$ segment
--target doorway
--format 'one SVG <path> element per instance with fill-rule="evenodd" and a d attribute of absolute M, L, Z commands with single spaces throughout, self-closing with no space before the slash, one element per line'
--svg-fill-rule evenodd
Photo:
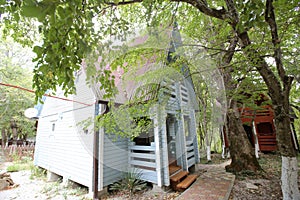
<path fill-rule="evenodd" d="M 171 114 L 168 114 L 166 120 L 167 141 L 168 151 L 168 155 L 169 165 L 177 166 L 176 151 L 176 138 L 177 124 L 175 116 Z"/>

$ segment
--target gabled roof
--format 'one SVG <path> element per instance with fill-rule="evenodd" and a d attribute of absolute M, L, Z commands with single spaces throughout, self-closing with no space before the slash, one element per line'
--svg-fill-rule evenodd
<path fill-rule="evenodd" d="M 182 46 L 181 36 L 179 32 L 177 23 L 175 23 L 172 31 L 168 30 L 166 32 L 167 37 L 170 39 L 169 46 L 167 50 L 166 61 L 165 63 L 157 63 L 155 60 L 151 63 L 147 63 L 137 69 L 133 69 L 125 73 L 122 68 L 118 67 L 119 68 L 111 73 L 115 77 L 114 82 L 118 92 L 115 97 L 111 99 L 116 103 L 120 103 L 122 104 L 131 100 L 141 94 L 141 90 L 145 90 L 150 90 L 150 84 L 146 81 L 141 81 L 137 82 L 126 78 L 129 74 L 134 77 L 138 77 L 147 73 L 156 72 L 154 71 L 166 67 L 166 63 L 172 62 L 176 60 L 176 50 Z M 191 78 L 189 69 L 187 65 L 183 64 L 181 68 L 181 73 L 185 82 L 188 86 L 189 92 L 194 92 L 194 86 Z M 101 89 L 101 83 L 95 83 L 92 88 L 98 100 L 108 100 L 104 99 L 105 91 Z M 146 95 L 143 100 L 148 100 L 155 97 L 154 92 L 150 91 L 149 91 L 148 96 Z M 152 80 L 152 86 L 161 84 L 162 80 Z M 195 93 L 189 96 L 191 97 L 195 97 Z M 196 105 L 196 100 L 192 101 Z M 145 41 L 145 37 L 143 37 L 143 42 Z M 144 95 L 148 92 L 144 91 Z M 195 109 L 198 109 L 197 106 L 195 106 Z"/>

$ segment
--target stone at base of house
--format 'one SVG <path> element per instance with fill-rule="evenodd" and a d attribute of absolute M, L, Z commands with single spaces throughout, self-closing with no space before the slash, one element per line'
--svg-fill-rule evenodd
<path fill-rule="evenodd" d="M 55 182 L 59 180 L 60 178 L 60 176 L 48 170 L 47 173 L 47 182 Z"/>
<path fill-rule="evenodd" d="M 165 192 L 170 190 L 170 186 L 163 186 L 161 187 L 155 184 L 153 184 L 152 192 L 157 192 L 158 193 Z"/>

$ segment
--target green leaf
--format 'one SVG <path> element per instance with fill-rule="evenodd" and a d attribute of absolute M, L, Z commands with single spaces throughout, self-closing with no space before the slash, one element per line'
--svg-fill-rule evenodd
<path fill-rule="evenodd" d="M 41 8 L 33 5 L 26 5 L 22 6 L 21 14 L 26 17 L 34 17 L 39 18 L 42 14 L 42 12 Z"/>

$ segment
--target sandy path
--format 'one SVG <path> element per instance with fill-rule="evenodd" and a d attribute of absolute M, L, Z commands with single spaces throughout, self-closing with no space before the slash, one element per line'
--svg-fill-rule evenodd
<path fill-rule="evenodd" d="M 31 171 L 21 171 L 19 172 L 10 173 L 12 179 L 15 183 L 20 185 L 18 187 L 7 190 L 0 191 L 0 200 L 44 200 L 50 199 L 53 200 L 78 200 L 87 199 L 84 192 L 77 190 L 79 189 L 66 188 L 61 184 L 53 182 L 46 182 L 42 180 L 36 179 L 30 179 Z"/>
<path fill-rule="evenodd" d="M 12 180 L 17 184 L 19 184 L 19 186 L 8 190 L 0 191 L 0 199 L 6 200 L 17 199 L 29 200 L 34 199 L 47 199 L 47 196 L 41 193 L 41 189 L 42 190 L 45 183 L 44 181 L 40 180 L 30 180 L 30 171 L 22 171 L 18 172 L 10 173 L 11 175 Z"/>

